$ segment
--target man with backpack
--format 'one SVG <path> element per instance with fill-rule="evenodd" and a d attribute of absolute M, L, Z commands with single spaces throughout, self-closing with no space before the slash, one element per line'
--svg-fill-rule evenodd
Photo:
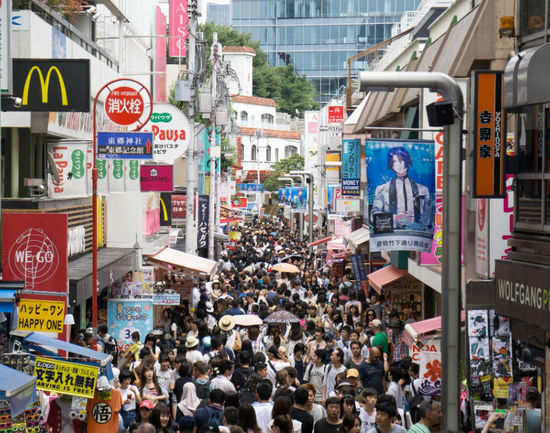
<path fill-rule="evenodd" d="M 219 389 L 215 389 L 210 392 L 208 405 L 206 407 L 198 408 L 195 412 L 194 416 L 195 420 L 195 426 L 194 433 L 204 433 L 212 429 L 216 430 L 222 423 L 224 412 L 225 393 Z"/>
<path fill-rule="evenodd" d="M 97 330 L 98 340 L 98 350 L 112 356 L 115 360 L 118 355 L 118 345 L 116 339 L 108 333 L 108 328 L 106 324 L 98 326 Z"/>

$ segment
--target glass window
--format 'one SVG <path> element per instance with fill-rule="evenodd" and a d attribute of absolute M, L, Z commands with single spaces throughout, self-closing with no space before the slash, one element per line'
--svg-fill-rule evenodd
<path fill-rule="evenodd" d="M 271 161 L 271 146 L 268 145 L 266 148 L 266 161 Z"/>
<path fill-rule="evenodd" d="M 308 31 L 311 35 L 311 40 L 313 44 L 319 44 L 321 40 L 321 27 L 319 26 L 310 26 L 312 27 L 308 27 Z"/>
<path fill-rule="evenodd" d="M 257 149 L 256 145 L 252 145 L 251 150 L 251 158 L 250 156 L 251 161 L 256 161 L 257 157 Z"/>
<path fill-rule="evenodd" d="M 520 31 L 522 36 L 533 34 L 543 30 L 545 26 L 545 0 L 520 0 Z"/>
<path fill-rule="evenodd" d="M 295 146 L 287 145 L 289 146 L 285 146 L 285 158 L 288 158 L 297 153 L 297 147 Z"/>
<path fill-rule="evenodd" d="M 246 111 L 242 111 L 241 114 L 241 121 L 248 121 L 248 113 Z"/>
<path fill-rule="evenodd" d="M 278 162 L 279 160 L 279 148 L 276 148 L 275 151 L 275 161 Z"/>
<path fill-rule="evenodd" d="M 263 123 L 272 124 L 273 124 L 274 120 L 274 116 L 268 113 L 264 113 L 263 115 L 262 113 L 261 119 Z"/>

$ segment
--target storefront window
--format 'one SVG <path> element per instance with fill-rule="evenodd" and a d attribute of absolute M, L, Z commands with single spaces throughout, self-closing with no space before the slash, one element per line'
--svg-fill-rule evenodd
<path fill-rule="evenodd" d="M 546 6 L 545 4 L 547 0 L 522 0 L 519 5 L 520 15 L 521 35 L 526 36 L 543 31 L 545 27 L 545 11 Z"/>

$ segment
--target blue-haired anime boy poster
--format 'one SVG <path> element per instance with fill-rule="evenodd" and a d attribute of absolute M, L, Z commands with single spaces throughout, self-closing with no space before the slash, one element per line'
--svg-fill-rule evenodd
<path fill-rule="evenodd" d="M 435 176 L 434 145 L 433 141 L 405 140 L 381 140 L 373 139 L 366 142 L 367 185 L 368 205 L 368 220 L 371 233 L 370 238 L 370 251 L 391 251 L 402 250 L 431 251 L 434 228 L 435 194 Z"/>

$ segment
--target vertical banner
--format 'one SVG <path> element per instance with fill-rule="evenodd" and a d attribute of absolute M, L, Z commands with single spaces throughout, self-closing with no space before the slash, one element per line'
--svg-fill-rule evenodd
<path fill-rule="evenodd" d="M 35 213 L 31 214 L 19 213 L 4 213 L 2 224 L 2 271 L 4 280 L 19 281 L 25 281 L 25 288 L 30 290 L 67 293 L 68 288 L 68 218 L 67 214 L 61 214 Z"/>
<path fill-rule="evenodd" d="M 153 304 L 152 300 L 131 299 L 109 299 L 107 307 L 107 323 L 110 335 L 116 338 L 120 350 L 125 350 L 128 346 L 132 344 L 131 335 L 134 331 L 138 331 L 141 337 L 141 341 L 144 342 L 146 336 L 153 328 Z"/>
<path fill-rule="evenodd" d="M 278 191 L 278 200 L 280 204 L 283 204 L 284 196 L 284 188 L 279 188 Z"/>
<path fill-rule="evenodd" d="M 307 187 L 291 187 L 291 207 L 294 212 L 302 213 L 306 211 L 308 198 L 307 195 Z"/>
<path fill-rule="evenodd" d="M 186 57 L 186 41 L 188 34 L 188 0 L 169 0 L 169 57 Z"/>
<path fill-rule="evenodd" d="M 475 254 L 476 260 L 475 269 L 478 276 L 485 279 L 489 279 L 489 253 L 490 255 L 489 246 L 489 200 L 485 199 L 476 199 L 476 212 L 475 235 Z"/>
<path fill-rule="evenodd" d="M 366 269 L 364 263 L 364 254 L 354 254 L 350 256 L 350 258 L 352 264 L 352 268 L 354 275 L 356 287 L 357 290 L 362 290 L 367 291 L 368 289 L 367 278 L 367 274 Z"/>
<path fill-rule="evenodd" d="M 155 44 L 155 69 L 156 73 L 155 76 L 154 103 L 163 103 L 167 102 L 166 73 L 167 68 L 166 53 L 166 18 L 159 6 L 156 6 L 156 21 L 155 30 L 157 38 Z"/>
<path fill-rule="evenodd" d="M 290 206 L 291 201 L 291 197 L 292 187 L 285 187 L 284 190 L 284 197 L 283 202 L 286 206 Z"/>
<path fill-rule="evenodd" d="M 503 71 L 474 71 L 473 75 L 474 99 L 473 140 L 475 152 L 474 163 L 474 187 L 473 196 L 477 198 L 503 198 L 505 193 L 504 159 L 505 155 L 504 112 L 502 104 L 503 96 L 503 85 L 502 81 Z"/>
<path fill-rule="evenodd" d="M 198 200 L 198 218 L 197 225 L 198 229 L 197 238 L 197 248 L 201 257 L 208 257 L 209 229 L 209 195 L 199 195 Z"/>
<path fill-rule="evenodd" d="M 107 162 L 108 172 L 109 192 L 125 192 L 124 166 L 124 160 L 120 159 L 112 159 Z"/>
<path fill-rule="evenodd" d="M 76 141 L 64 143 L 60 141 L 55 141 L 47 143 L 47 149 L 52 158 L 55 163 L 55 168 L 59 177 L 59 182 L 56 182 L 52 176 L 48 174 L 48 194 L 50 198 L 57 198 L 80 197 L 87 196 L 87 166 L 86 162 L 87 148 L 88 144 L 84 141 Z"/>
<path fill-rule="evenodd" d="M 327 187 L 327 203 L 326 203 L 328 211 L 328 219 L 332 219 L 336 218 L 337 214 L 336 208 L 336 204 L 338 200 L 342 198 L 342 189 L 340 184 L 328 184 Z"/>
<path fill-rule="evenodd" d="M 342 195 L 347 196 L 360 196 L 361 147 L 361 143 L 359 139 L 344 139 L 342 149 L 342 170 L 341 174 L 342 178 Z"/>
<path fill-rule="evenodd" d="M 409 140 L 367 140 L 366 146 L 368 211 L 371 237 L 371 251 L 431 251 L 434 228 L 435 173 L 434 146 L 433 141 Z"/>

